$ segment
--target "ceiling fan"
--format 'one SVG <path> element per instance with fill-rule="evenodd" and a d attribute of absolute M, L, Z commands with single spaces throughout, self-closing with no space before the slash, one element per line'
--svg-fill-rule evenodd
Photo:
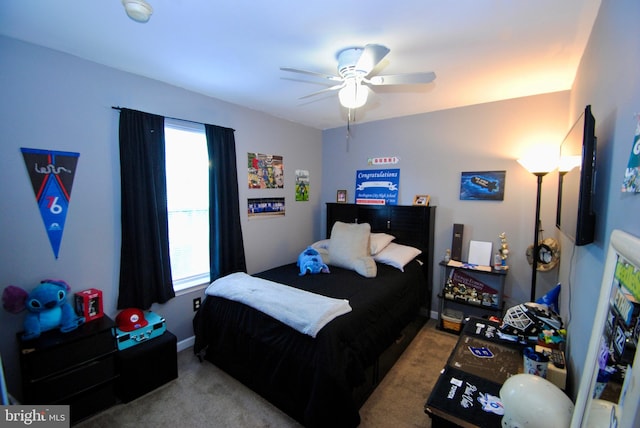
<path fill-rule="evenodd" d="M 376 76 L 374 70 L 390 51 L 387 47 L 376 44 L 368 44 L 363 47 L 352 47 L 341 50 L 337 53 L 338 67 L 338 76 L 286 67 L 279 68 L 285 71 L 305 74 L 330 80 L 339 83 L 327 88 L 301 97 L 301 99 L 332 91 L 337 91 L 341 104 L 345 107 L 351 109 L 359 108 L 365 104 L 368 98 L 369 88 L 385 85 L 420 84 L 432 83 L 436 76 L 434 72 L 427 72 Z"/>

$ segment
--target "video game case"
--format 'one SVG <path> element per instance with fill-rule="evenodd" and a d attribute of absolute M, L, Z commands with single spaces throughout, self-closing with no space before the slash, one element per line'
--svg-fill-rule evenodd
<path fill-rule="evenodd" d="M 462 252 L 463 234 L 464 224 L 453 224 L 452 248 L 451 249 L 451 260 L 462 261 Z"/>

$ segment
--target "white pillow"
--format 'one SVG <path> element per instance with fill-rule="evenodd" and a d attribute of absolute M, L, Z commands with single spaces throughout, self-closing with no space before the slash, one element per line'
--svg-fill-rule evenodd
<path fill-rule="evenodd" d="M 333 224 L 329 247 L 329 255 L 332 265 L 355 271 L 361 275 L 367 277 L 375 277 L 377 273 L 377 267 L 374 260 L 370 256 L 370 225 L 367 223 L 345 223 L 337 221 Z"/>
<path fill-rule="evenodd" d="M 422 251 L 413 247 L 390 242 L 381 252 L 374 256 L 374 260 L 378 262 L 390 265 L 404 272 L 404 268 L 409 262 L 422 253 Z"/>
<path fill-rule="evenodd" d="M 395 236 L 390 235 L 385 233 L 370 233 L 370 255 L 374 256 L 386 247 L 389 243 L 395 239 Z"/>
<path fill-rule="evenodd" d="M 311 246 L 313 246 L 311 247 L 317 250 L 323 249 L 328 250 L 329 248 L 330 243 L 330 239 L 326 239 L 318 241 L 314 242 Z"/>
<path fill-rule="evenodd" d="M 318 252 L 322 258 L 323 263 L 327 264 L 331 264 L 330 254 L 328 248 L 324 248 L 320 247 L 321 248 L 315 248 Z"/>
<path fill-rule="evenodd" d="M 370 256 L 365 256 L 367 257 L 362 257 L 358 259 L 353 262 L 353 269 L 359 274 L 364 277 L 369 278 L 373 278 L 377 276 L 377 265 L 374 259 Z"/>

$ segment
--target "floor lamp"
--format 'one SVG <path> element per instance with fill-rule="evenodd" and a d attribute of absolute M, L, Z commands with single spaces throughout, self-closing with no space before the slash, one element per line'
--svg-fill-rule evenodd
<path fill-rule="evenodd" d="M 540 216 L 541 194 L 542 183 L 543 177 L 556 168 L 557 162 L 554 158 L 553 160 L 541 156 L 540 158 L 527 158 L 519 159 L 518 162 L 526 169 L 537 177 L 537 183 L 536 206 L 535 217 L 534 240 L 532 258 L 531 296 L 530 301 L 535 302 L 538 259 L 539 255 L 539 240 Z"/>

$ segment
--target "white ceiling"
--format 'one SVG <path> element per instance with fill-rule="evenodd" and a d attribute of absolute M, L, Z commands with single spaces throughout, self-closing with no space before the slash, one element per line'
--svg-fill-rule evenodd
<path fill-rule="evenodd" d="M 336 53 L 346 47 L 377 43 L 391 48 L 380 74 L 390 74 L 435 71 L 438 78 L 431 84 L 377 88 L 366 106 L 356 111 L 355 120 L 359 123 L 493 101 L 570 89 L 601 0 L 376 0 L 360 1 L 338 0 L 311 1 L 287 0 L 147 0 L 155 10 L 148 24 L 139 24 L 127 17 L 120 0 L 1 0 L 0 5 L 0 34 L 51 48 L 115 68 L 144 76 L 320 129 L 326 129 L 346 125 L 347 111 L 340 106 L 335 92 L 301 100 L 303 96 L 332 85 L 329 81 L 282 71 L 279 67 L 284 66 L 331 74 L 337 74 Z"/>

